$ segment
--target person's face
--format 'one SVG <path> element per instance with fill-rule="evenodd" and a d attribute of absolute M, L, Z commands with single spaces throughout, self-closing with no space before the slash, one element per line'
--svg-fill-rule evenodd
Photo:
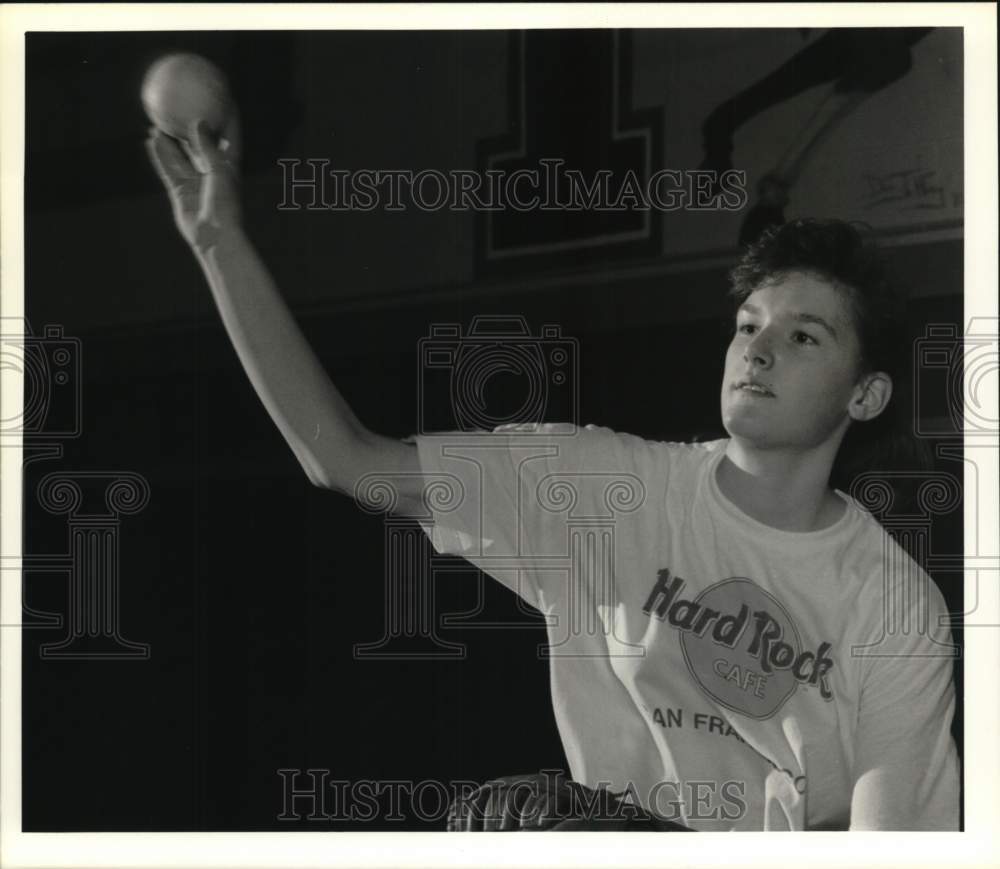
<path fill-rule="evenodd" d="M 850 408 L 859 395 L 860 345 L 850 317 L 846 296 L 828 282 L 807 272 L 792 272 L 760 287 L 749 296 L 737 313 L 736 332 L 728 348 L 721 394 L 722 420 L 729 434 L 762 448 L 809 448 L 821 445 L 845 430 L 852 414 Z"/>

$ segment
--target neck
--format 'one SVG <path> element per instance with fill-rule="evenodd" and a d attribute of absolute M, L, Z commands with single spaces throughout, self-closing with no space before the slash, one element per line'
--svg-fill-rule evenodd
<path fill-rule="evenodd" d="M 737 438 L 732 438 L 718 467 L 716 479 L 722 494 L 740 509 L 757 521 L 779 530 L 804 532 L 820 530 L 833 524 L 843 513 L 845 506 L 829 487 L 829 478 L 835 452 L 826 444 L 811 450 L 758 449 Z"/>

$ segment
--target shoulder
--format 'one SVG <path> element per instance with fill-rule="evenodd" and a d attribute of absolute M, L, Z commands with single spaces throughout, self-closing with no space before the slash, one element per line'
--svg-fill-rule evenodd
<path fill-rule="evenodd" d="M 853 562 L 856 568 L 863 569 L 866 574 L 884 581 L 880 587 L 884 590 L 903 584 L 914 577 L 927 577 L 926 571 L 883 525 L 867 510 L 852 498 L 845 496 L 848 503 L 848 510 L 853 513 L 853 528 L 845 547 L 845 553 Z"/>
<path fill-rule="evenodd" d="M 421 464 L 424 469 L 441 468 L 448 463 L 445 459 L 465 450 L 476 457 L 476 464 L 515 469 L 517 475 L 543 475 L 554 472 L 629 473 L 636 475 L 645 483 L 692 474 L 725 448 L 725 440 L 692 443 L 656 440 L 594 424 L 578 425 L 558 423 L 523 423 L 499 425 L 490 431 L 466 432 L 446 432 L 417 436 L 415 441 L 420 449 Z"/>
<path fill-rule="evenodd" d="M 519 443 L 522 437 L 531 440 L 540 438 L 558 446 L 561 453 L 588 459 L 607 458 L 642 465 L 670 463 L 700 464 L 725 447 L 725 440 L 692 443 L 657 440 L 595 424 L 578 426 L 562 423 L 528 423 L 497 426 L 493 434 L 511 436 L 513 445 Z"/>

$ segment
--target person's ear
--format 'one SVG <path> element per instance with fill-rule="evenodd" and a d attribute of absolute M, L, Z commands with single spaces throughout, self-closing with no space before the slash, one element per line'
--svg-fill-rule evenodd
<path fill-rule="evenodd" d="M 890 375 L 884 372 L 873 372 L 862 376 L 855 388 L 848 409 L 850 417 L 855 421 L 867 421 L 875 418 L 881 414 L 888 404 L 892 395 L 893 385 Z"/>

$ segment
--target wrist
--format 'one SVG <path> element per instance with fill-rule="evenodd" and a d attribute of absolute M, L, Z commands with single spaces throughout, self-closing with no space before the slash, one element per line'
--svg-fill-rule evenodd
<path fill-rule="evenodd" d="M 230 224 L 222 225 L 206 222 L 202 222 L 195 228 L 193 237 L 189 241 L 196 256 L 200 259 L 214 253 L 235 249 L 246 245 L 248 240 L 240 224 Z"/>

